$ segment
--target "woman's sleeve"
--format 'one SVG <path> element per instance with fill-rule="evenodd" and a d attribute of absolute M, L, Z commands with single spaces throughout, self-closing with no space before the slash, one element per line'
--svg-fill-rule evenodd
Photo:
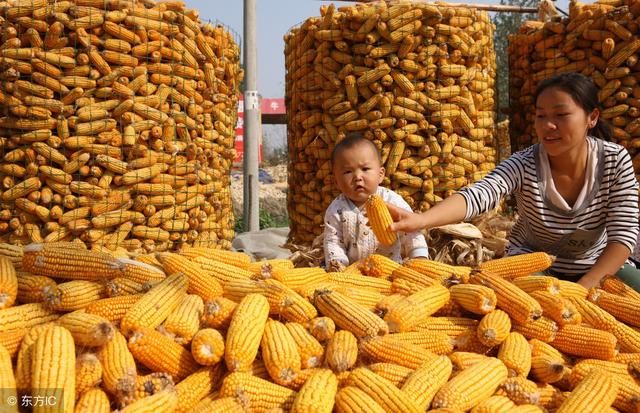
<path fill-rule="evenodd" d="M 615 173 L 609 192 L 606 227 L 607 233 L 607 243 L 618 242 L 628 247 L 632 253 L 636 245 L 639 228 L 638 188 L 639 186 L 635 176 L 632 162 L 627 150 L 622 148 L 619 153 L 617 159 Z"/>
<path fill-rule="evenodd" d="M 461 189 L 458 193 L 465 198 L 467 208 L 465 218 L 467 220 L 495 208 L 503 197 L 516 191 L 521 188 L 524 176 L 524 168 L 526 160 L 521 151 L 502 162 L 491 172 L 481 180 L 468 187 Z"/>

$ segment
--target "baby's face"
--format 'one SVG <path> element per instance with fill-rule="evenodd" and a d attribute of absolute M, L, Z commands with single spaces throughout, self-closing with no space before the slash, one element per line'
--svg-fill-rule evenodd
<path fill-rule="evenodd" d="M 333 168 L 333 172 L 336 184 L 340 191 L 358 206 L 362 206 L 370 195 L 375 193 L 384 176 L 384 169 L 380 164 L 377 153 L 371 145 L 358 145 L 344 150 L 335 157 Z"/>

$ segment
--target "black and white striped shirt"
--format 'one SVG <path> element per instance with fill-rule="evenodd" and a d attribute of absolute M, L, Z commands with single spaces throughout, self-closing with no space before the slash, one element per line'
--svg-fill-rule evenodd
<path fill-rule="evenodd" d="M 545 251 L 557 257 L 551 270 L 558 275 L 577 276 L 585 274 L 596 261 L 608 243 L 619 242 L 634 251 L 639 229 L 638 183 L 635 177 L 631 159 L 626 149 L 619 145 L 589 137 L 596 140 L 598 161 L 595 183 L 592 190 L 581 205 L 576 205 L 569 211 L 564 211 L 554 206 L 540 190 L 539 146 L 535 145 L 516 153 L 501 163 L 482 180 L 460 191 L 467 204 L 466 220 L 496 207 L 502 198 L 509 194 L 515 195 L 519 217 L 512 229 L 507 248 L 508 256 L 537 251 Z"/>

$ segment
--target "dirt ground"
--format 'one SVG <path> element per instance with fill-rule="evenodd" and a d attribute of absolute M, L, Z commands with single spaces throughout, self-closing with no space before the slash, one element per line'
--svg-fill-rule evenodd
<path fill-rule="evenodd" d="M 282 221 L 288 216 L 286 203 L 287 195 L 287 164 L 272 166 L 263 168 L 273 179 L 273 183 L 260 183 L 259 190 L 259 197 L 260 209 L 265 211 L 271 215 L 277 221 Z M 242 216 L 243 186 L 242 173 L 232 175 L 232 182 L 231 186 L 234 212 L 237 218 Z"/>

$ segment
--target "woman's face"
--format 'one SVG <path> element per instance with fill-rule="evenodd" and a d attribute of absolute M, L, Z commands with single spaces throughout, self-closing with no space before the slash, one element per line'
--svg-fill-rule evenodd
<path fill-rule="evenodd" d="M 544 90 L 537 98 L 536 105 L 535 129 L 540 143 L 544 146 L 549 156 L 553 157 L 573 152 L 585 143 L 588 130 L 596 125 L 600 111 L 596 109 L 590 113 L 586 113 L 585 109 L 574 101 L 570 94 L 555 87 L 551 87 Z"/>

